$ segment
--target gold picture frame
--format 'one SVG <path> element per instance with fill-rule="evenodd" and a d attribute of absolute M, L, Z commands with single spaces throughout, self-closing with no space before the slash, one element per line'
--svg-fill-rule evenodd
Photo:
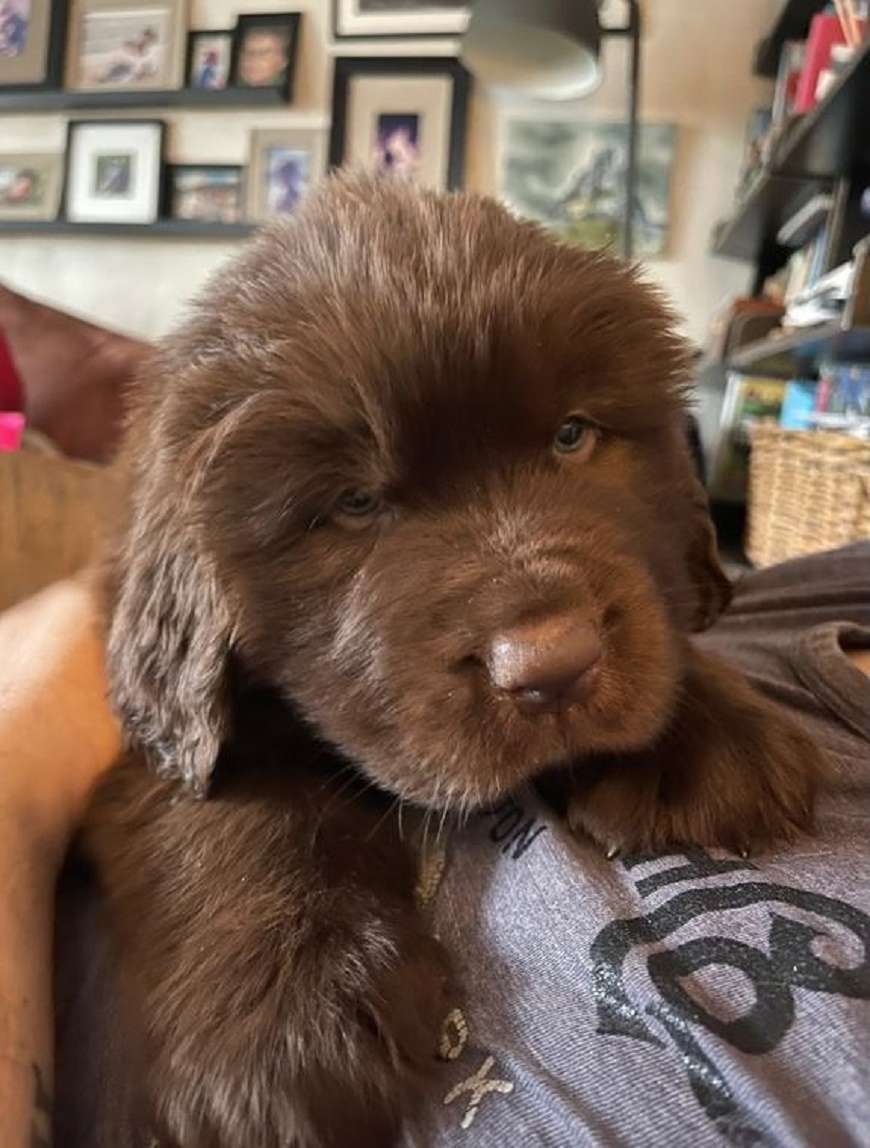
<path fill-rule="evenodd" d="M 263 222 L 292 213 L 304 194 L 325 174 L 327 149 L 326 131 L 316 128 L 288 128 L 284 129 L 258 129 L 251 132 L 246 195 L 247 215 L 252 222 Z"/>
<path fill-rule="evenodd" d="M 180 89 L 185 78 L 187 22 L 187 0 L 75 0 L 71 17 L 67 66 L 67 86 L 74 90 L 115 92 Z"/>
<path fill-rule="evenodd" d="M 58 153 L 0 153 L 0 220 L 53 220 L 58 216 L 63 180 L 63 156 Z"/>
<path fill-rule="evenodd" d="M 7 10 L 0 31 L 0 91 L 36 91 L 60 87 L 66 23 L 66 0 L 28 0 Z"/>

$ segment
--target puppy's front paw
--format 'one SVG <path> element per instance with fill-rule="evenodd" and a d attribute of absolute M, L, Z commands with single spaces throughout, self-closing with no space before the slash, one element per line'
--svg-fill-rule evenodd
<path fill-rule="evenodd" d="M 373 971 L 367 990 L 358 997 L 355 1010 L 355 1034 L 361 1058 L 371 1071 L 373 1060 L 379 1062 L 379 1071 L 387 1082 L 396 1074 L 412 1087 L 424 1081 L 436 1058 L 439 1033 L 445 1017 L 454 1003 L 450 995 L 450 975 L 446 954 L 437 941 L 413 928 L 398 936 L 395 956 L 384 968 Z M 355 961 L 355 954 L 347 953 L 348 960 Z"/>
<path fill-rule="evenodd" d="M 594 837 L 611 856 L 618 852 L 657 851 L 680 845 L 722 846 L 743 854 L 786 841 L 811 828 L 815 791 L 826 767 L 814 743 L 785 712 L 756 693 L 736 670 L 692 650 L 677 713 L 662 739 L 647 751 L 591 763 L 585 779 L 581 763 L 568 798 L 568 819 L 573 830 Z"/>

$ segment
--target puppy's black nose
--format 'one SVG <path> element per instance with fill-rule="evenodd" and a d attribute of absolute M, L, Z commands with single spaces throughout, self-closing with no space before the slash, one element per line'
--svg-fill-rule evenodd
<path fill-rule="evenodd" d="M 510 696 L 519 708 L 526 713 L 554 712 L 582 699 L 589 691 L 591 672 L 599 661 L 602 651 L 598 630 L 592 623 L 572 615 L 560 614 L 534 620 L 496 635 L 491 644 L 486 662 L 491 682 L 494 688 Z"/>

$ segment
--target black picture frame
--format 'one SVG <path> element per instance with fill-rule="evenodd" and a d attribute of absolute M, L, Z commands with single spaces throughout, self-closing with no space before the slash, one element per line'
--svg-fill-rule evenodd
<path fill-rule="evenodd" d="M 231 172 L 237 175 L 239 184 L 239 200 L 240 218 L 237 222 L 242 223 L 246 222 L 246 217 L 244 165 L 227 163 L 207 163 L 185 162 L 186 163 L 164 164 L 164 179 L 165 191 L 163 203 L 166 217 L 170 219 L 188 219 L 175 215 L 176 201 L 176 175 L 184 171 L 202 171 Z M 221 221 L 203 220 L 195 222 L 227 222 Z"/>
<path fill-rule="evenodd" d="M 61 89 L 63 85 L 63 74 L 70 3 L 66 0 L 49 0 L 49 24 L 45 76 L 39 81 L 5 84 L 0 80 L 0 93 L 37 93 Z"/>
<path fill-rule="evenodd" d="M 167 122 L 161 119 L 144 117 L 132 119 L 125 118 L 121 119 L 74 118 L 67 121 L 64 151 L 64 169 L 59 212 L 57 218 L 60 222 L 68 220 L 67 208 L 70 174 L 70 158 L 72 154 L 72 143 L 75 132 L 83 126 L 159 126 L 159 170 L 156 209 L 156 222 L 166 217 L 167 201 L 167 167 L 166 158 Z M 150 226 L 146 224 L 138 226 Z"/>
<path fill-rule="evenodd" d="M 455 30 L 445 31 L 379 31 L 346 32 L 341 30 L 340 8 L 341 0 L 332 0 L 332 31 L 334 40 L 351 42 L 389 40 L 445 40 L 458 39 L 463 35 L 464 27 Z M 471 5 L 471 0 L 457 6 L 470 11 Z"/>
<path fill-rule="evenodd" d="M 222 28 L 220 29 L 197 29 L 189 30 L 187 36 L 184 85 L 186 89 L 201 91 L 225 91 L 232 85 L 233 63 L 235 44 L 235 28 Z M 226 84 L 221 88 L 207 88 L 192 85 L 192 72 L 194 51 L 196 40 L 205 36 L 212 37 L 219 36 L 227 38 L 230 46 L 229 65 Z"/>
<path fill-rule="evenodd" d="M 448 190 L 459 190 L 463 185 L 464 178 L 468 107 L 472 77 L 457 57 L 428 56 L 424 57 L 335 57 L 334 64 L 332 110 L 332 123 L 329 142 L 328 165 L 330 169 L 342 166 L 346 150 L 347 104 L 351 78 L 359 76 L 449 76 L 453 81 L 446 185 Z"/>
<path fill-rule="evenodd" d="M 280 92 L 288 102 L 292 101 L 302 13 L 289 11 L 276 13 L 245 13 L 238 16 L 233 35 L 233 44 L 230 74 L 230 85 L 234 87 L 267 89 L 271 87 Z M 246 34 L 255 27 L 272 27 L 289 28 L 289 52 L 287 60 L 286 75 L 282 83 L 275 85 L 249 85 L 241 84 L 239 78 L 239 57 Z"/>

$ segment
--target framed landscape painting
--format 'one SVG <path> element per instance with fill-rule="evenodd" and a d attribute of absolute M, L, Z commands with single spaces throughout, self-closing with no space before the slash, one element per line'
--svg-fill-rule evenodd
<path fill-rule="evenodd" d="M 499 166 L 499 195 L 516 213 L 545 224 L 565 240 L 590 248 L 621 245 L 625 210 L 627 126 L 624 122 L 586 121 L 543 114 L 517 113 L 505 116 L 501 130 L 501 154 Z M 639 124 L 637 175 L 633 209 L 634 255 L 643 258 L 659 256 L 666 251 L 670 216 L 670 188 L 677 133 L 674 124 Z"/>

